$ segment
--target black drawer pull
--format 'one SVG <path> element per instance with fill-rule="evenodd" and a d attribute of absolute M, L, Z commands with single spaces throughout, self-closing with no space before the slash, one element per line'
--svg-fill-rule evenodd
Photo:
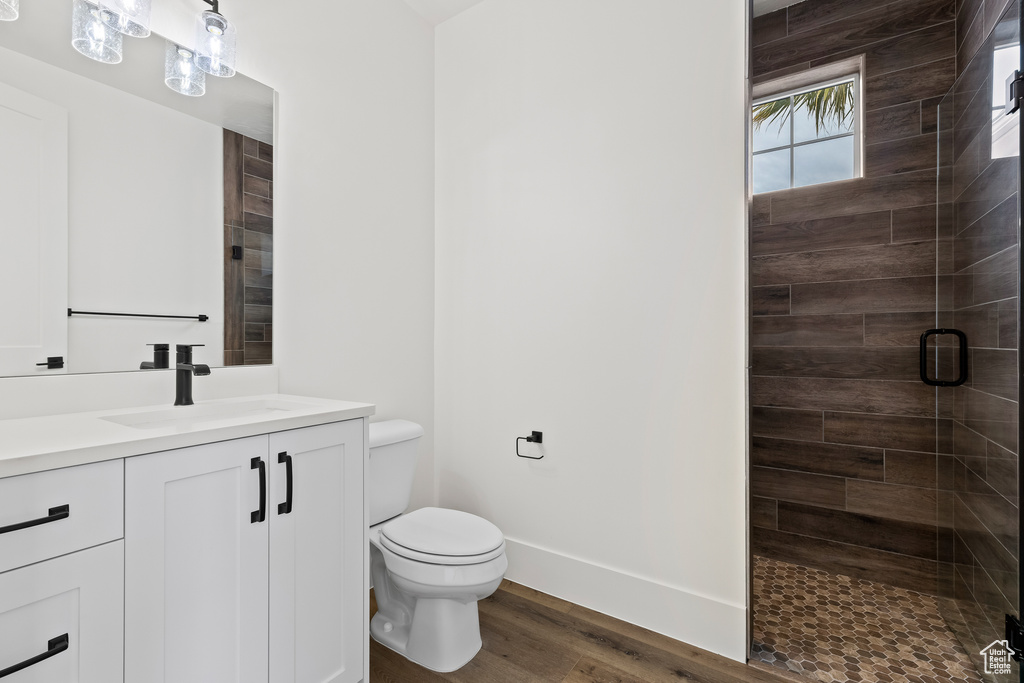
<path fill-rule="evenodd" d="M 0 670 L 0 678 L 4 678 L 52 657 L 68 649 L 69 645 L 69 634 L 66 633 L 48 641 L 47 651 L 23 661 L 10 667 Z"/>
<path fill-rule="evenodd" d="M 262 458 L 255 457 L 251 459 L 251 469 L 259 469 L 260 493 L 260 498 L 259 509 L 251 513 L 251 523 L 263 523 L 266 519 L 267 487 L 267 481 L 266 464 Z"/>
<path fill-rule="evenodd" d="M 48 516 L 14 524 L 8 526 L 0 527 L 0 534 L 8 533 L 61 520 L 70 517 L 70 508 L 68 504 L 48 509 Z"/>
<path fill-rule="evenodd" d="M 278 504 L 278 515 L 290 514 L 292 511 L 293 489 L 293 457 L 286 452 L 280 452 L 278 462 L 286 464 L 286 501 Z"/>

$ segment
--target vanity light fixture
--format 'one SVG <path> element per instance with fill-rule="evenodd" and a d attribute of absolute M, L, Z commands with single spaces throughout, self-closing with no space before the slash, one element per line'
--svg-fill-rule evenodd
<path fill-rule="evenodd" d="M 150 23 L 152 4 L 151 0 L 99 0 L 100 17 L 104 24 L 124 35 L 141 38 L 149 36 L 151 32 Z"/>
<path fill-rule="evenodd" d="M 195 97 L 202 96 L 205 92 L 206 73 L 196 66 L 194 52 L 167 40 L 165 55 L 165 84 L 171 89 L 182 94 Z"/>
<path fill-rule="evenodd" d="M 106 26 L 101 19 L 101 13 L 97 5 L 90 3 L 85 0 L 73 0 L 72 29 L 72 45 L 80 53 L 90 58 L 104 63 L 113 64 L 121 62 L 122 58 L 122 34 Z"/>
<path fill-rule="evenodd" d="M 0 0 L 0 21 L 13 21 L 17 19 L 19 15 L 19 0 Z"/>
<path fill-rule="evenodd" d="M 212 10 L 203 11 L 197 18 L 195 47 L 195 62 L 201 70 L 211 75 L 221 77 L 232 77 L 235 73 L 237 31 L 235 26 L 219 13 L 219 0 L 202 0 L 212 6 Z"/>

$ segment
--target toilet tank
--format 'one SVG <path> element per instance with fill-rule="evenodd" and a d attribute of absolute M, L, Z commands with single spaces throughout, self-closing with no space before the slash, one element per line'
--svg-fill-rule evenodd
<path fill-rule="evenodd" d="M 425 432 L 419 424 L 405 420 L 390 420 L 369 424 L 369 461 L 367 466 L 365 494 L 368 502 L 370 527 L 403 513 L 409 505 L 418 452 L 419 441 Z"/>

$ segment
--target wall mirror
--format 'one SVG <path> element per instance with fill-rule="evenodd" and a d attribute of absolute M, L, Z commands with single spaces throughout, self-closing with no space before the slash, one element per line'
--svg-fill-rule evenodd
<path fill-rule="evenodd" d="M 71 45 L 71 1 L 22 3 L 18 20 L 0 23 L 0 174 L 0 360 L 0 377 L 137 370 L 158 356 L 151 345 L 168 344 L 173 366 L 175 344 L 201 344 L 194 361 L 212 366 L 270 363 L 272 343 L 274 91 L 240 73 L 231 78 L 208 78 L 205 96 L 188 98 L 164 86 L 165 39 L 155 34 L 143 39 L 124 38 L 122 63 L 102 64 L 80 55 Z M 64 367 L 48 360 L 60 357 Z"/>

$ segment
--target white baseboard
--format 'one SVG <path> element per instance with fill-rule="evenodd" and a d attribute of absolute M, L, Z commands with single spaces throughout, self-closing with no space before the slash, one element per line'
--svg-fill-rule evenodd
<path fill-rule="evenodd" d="M 741 606 L 725 603 L 528 544 L 505 537 L 509 566 L 506 576 L 509 580 L 640 626 L 740 662 L 747 661 L 746 627 L 746 610 Z"/>

